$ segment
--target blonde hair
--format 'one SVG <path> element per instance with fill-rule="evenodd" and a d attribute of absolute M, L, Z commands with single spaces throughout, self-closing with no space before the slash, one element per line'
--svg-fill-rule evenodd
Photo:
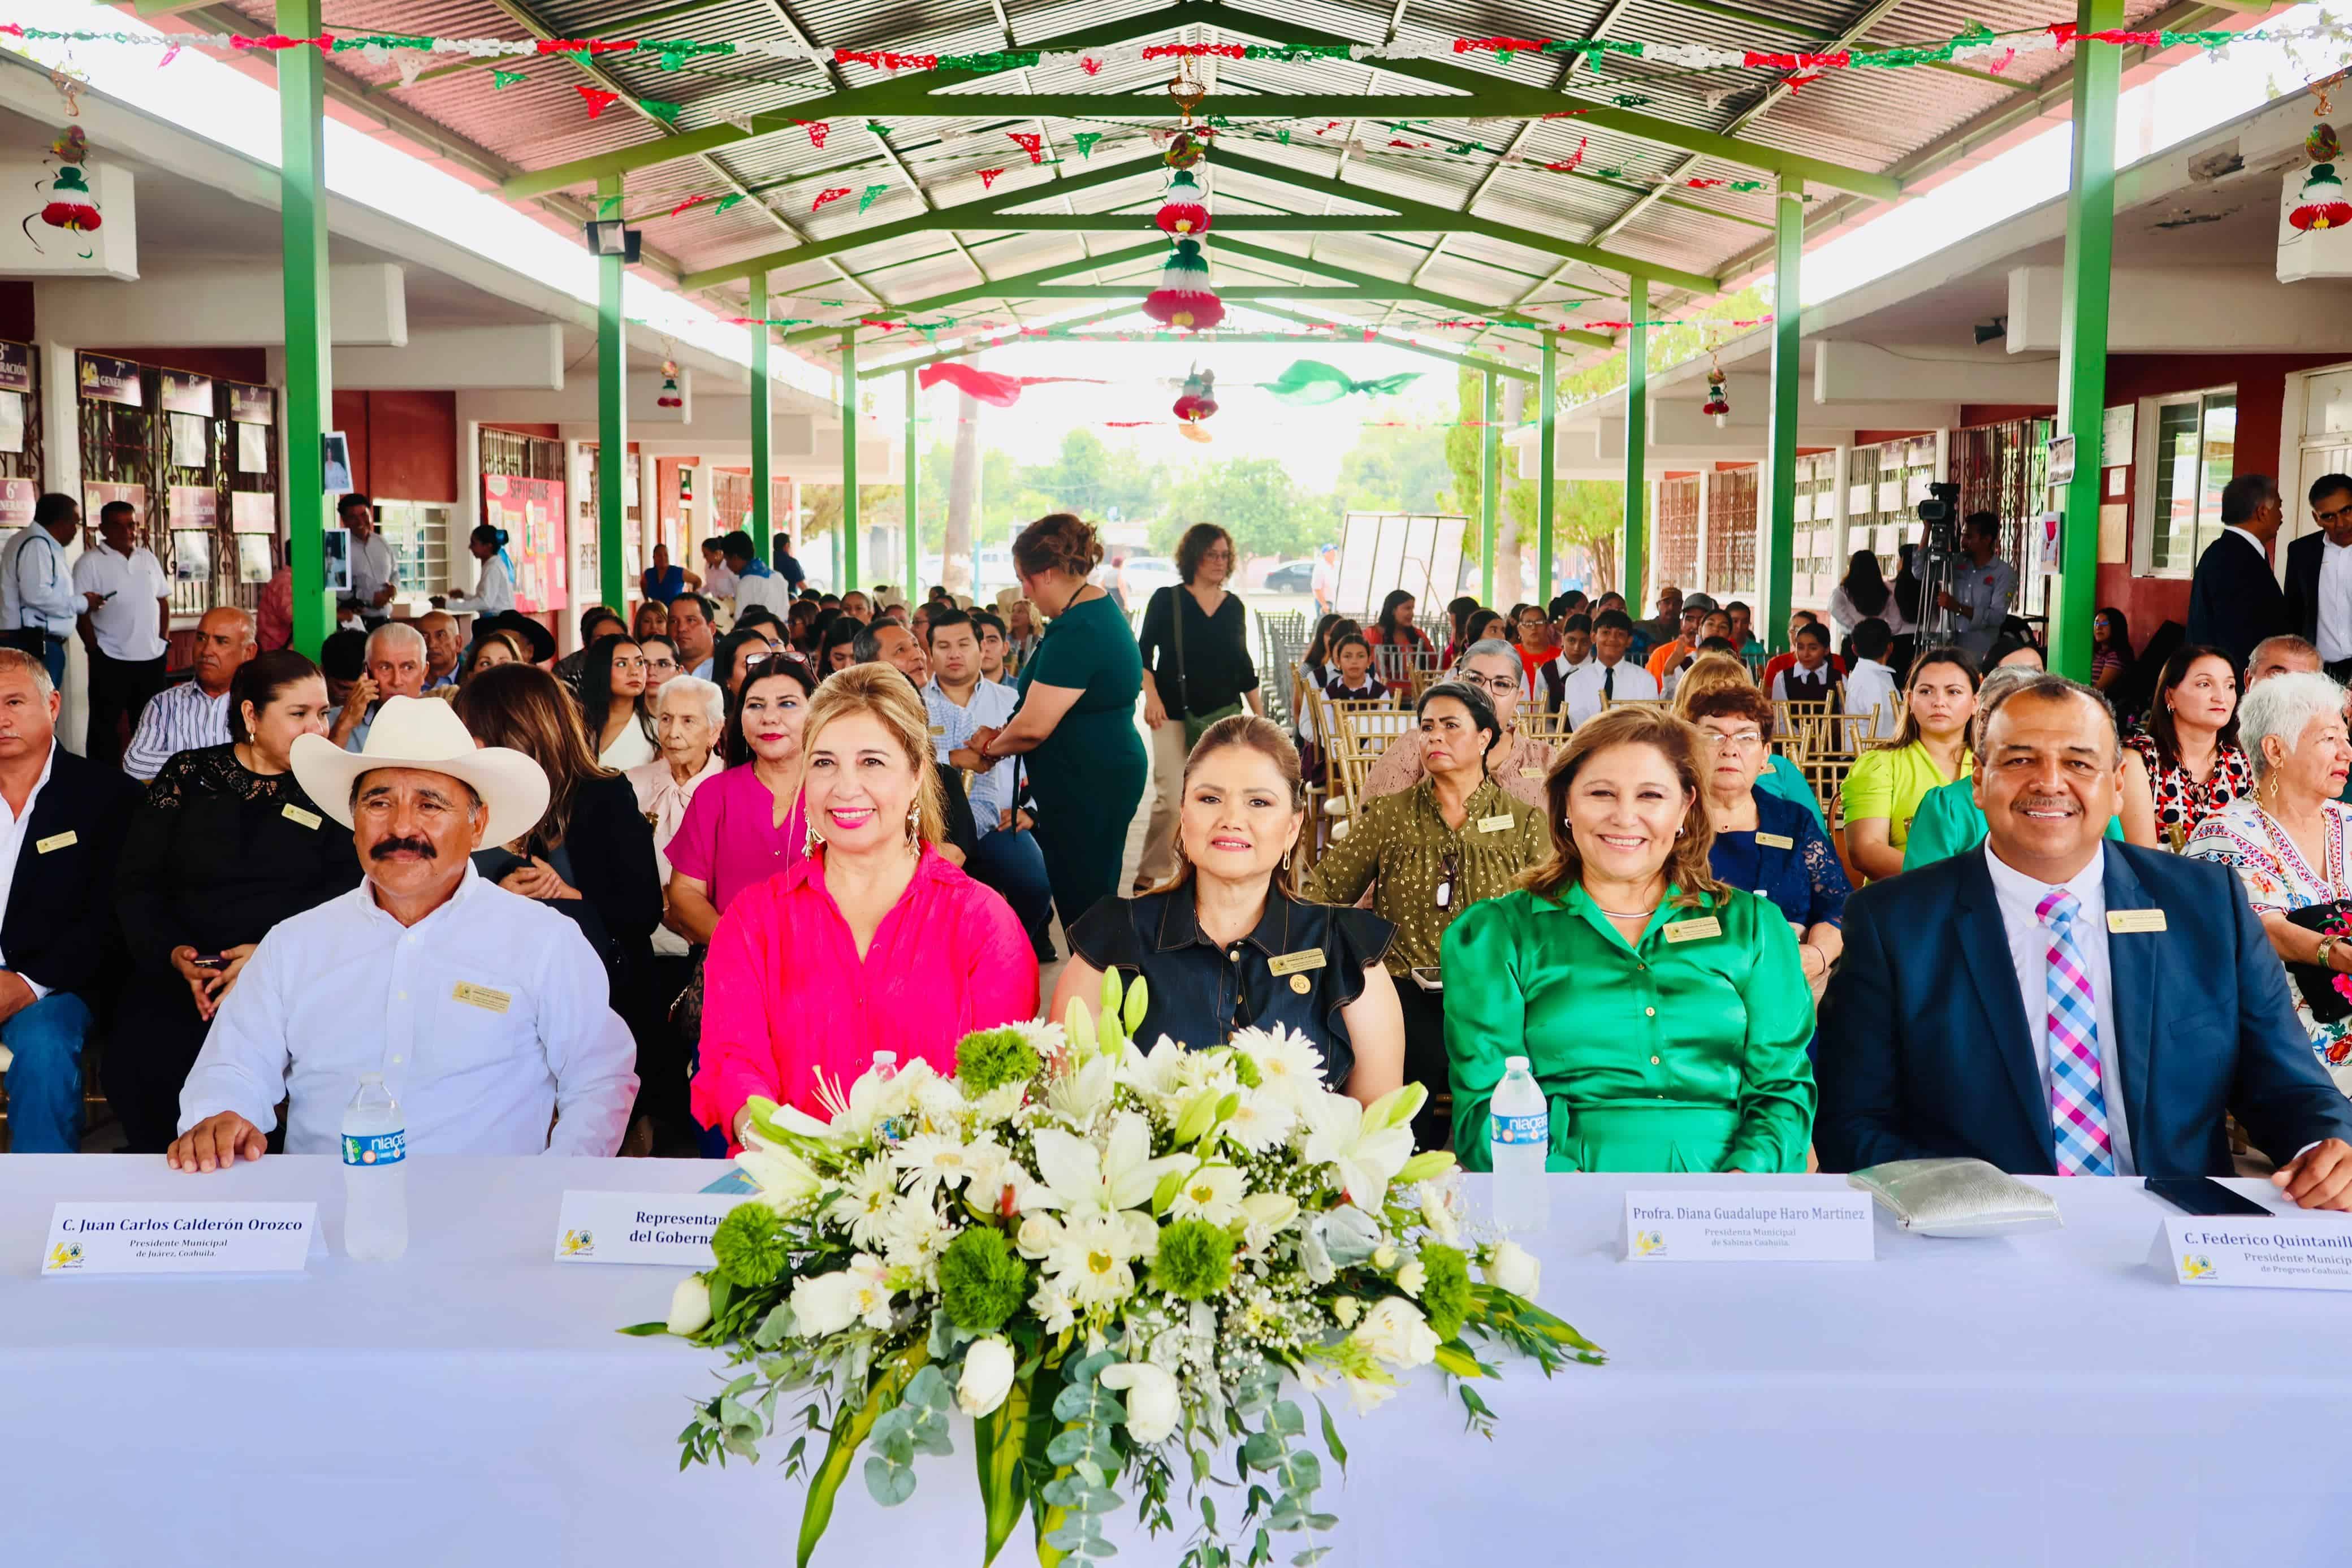
<path fill-rule="evenodd" d="M 1691 906 L 1703 893 L 1720 899 L 1727 890 L 1713 875 L 1709 861 L 1714 830 L 1706 809 L 1698 763 L 1699 734 L 1687 721 L 1656 708 L 1629 706 L 1606 712 L 1573 731 L 1550 768 L 1546 792 L 1551 854 L 1521 876 L 1520 886 L 1556 901 L 1581 878 L 1581 858 L 1568 823 L 1567 799 L 1581 768 L 1596 755 L 1620 746 L 1648 746 L 1659 751 L 1672 766 L 1687 798 L 1684 823 L 1663 869 L 1669 883 L 1681 890 L 1680 905 Z"/>
<path fill-rule="evenodd" d="M 840 717 L 862 715 L 873 717 L 889 734 L 918 775 L 915 801 L 920 841 L 935 846 L 946 841 L 946 814 L 942 779 L 932 760 L 928 713 L 919 694 L 904 674 L 888 664 L 865 663 L 837 672 L 821 683 L 810 702 L 800 747 L 804 758 L 813 755 L 823 729 Z"/>
<path fill-rule="evenodd" d="M 1294 815 L 1304 811 L 1306 799 L 1298 749 L 1273 721 L 1251 714 L 1231 715 L 1212 724 L 1188 755 L 1180 787 L 1180 796 L 1202 761 L 1218 751 L 1237 747 L 1255 751 L 1273 763 L 1287 788 Z M 1277 865 L 1273 874 L 1273 887 L 1297 900 L 1304 875 L 1304 824 L 1285 865 Z M 1176 869 L 1167 879 L 1149 890 L 1147 896 L 1173 892 L 1191 884 L 1195 868 L 1182 852 L 1180 825 L 1176 847 Z"/>
<path fill-rule="evenodd" d="M 1718 652 L 1700 654 L 1682 674 L 1670 705 L 1672 711 L 1677 718 L 1689 719 L 1692 706 L 1702 697 L 1732 688 L 1758 689 L 1741 659 Z"/>

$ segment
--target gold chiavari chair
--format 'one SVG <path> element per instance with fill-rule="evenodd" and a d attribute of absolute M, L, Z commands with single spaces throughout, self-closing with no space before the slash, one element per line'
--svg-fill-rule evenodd
<path fill-rule="evenodd" d="M 1350 821 L 1361 814 L 1363 797 L 1362 787 L 1365 775 L 1389 744 L 1407 731 L 1415 720 L 1410 709 L 1387 703 L 1338 703 L 1335 729 L 1339 738 L 1333 749 L 1334 768 Z"/>

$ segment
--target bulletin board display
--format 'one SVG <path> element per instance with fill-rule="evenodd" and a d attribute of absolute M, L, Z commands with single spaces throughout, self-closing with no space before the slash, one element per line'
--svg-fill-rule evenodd
<path fill-rule="evenodd" d="M 561 611 L 566 607 L 565 487 L 562 481 L 488 474 L 482 476 L 484 522 L 506 531 L 514 565 L 516 608 L 526 612 Z"/>

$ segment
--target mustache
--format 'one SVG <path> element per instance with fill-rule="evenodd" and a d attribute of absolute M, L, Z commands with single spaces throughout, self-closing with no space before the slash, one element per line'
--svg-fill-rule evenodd
<path fill-rule="evenodd" d="M 371 847 L 369 853 L 372 860 L 382 861 L 400 852 L 412 852 L 428 860 L 437 857 L 437 852 L 429 841 L 420 838 L 407 837 L 394 837 L 381 841 Z"/>

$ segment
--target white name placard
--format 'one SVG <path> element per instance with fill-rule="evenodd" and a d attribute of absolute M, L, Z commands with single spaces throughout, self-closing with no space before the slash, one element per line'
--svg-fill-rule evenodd
<path fill-rule="evenodd" d="M 2352 1221 L 2341 1218 L 2282 1215 L 2270 1219 L 2167 1217 L 2153 1244 L 2150 1260 L 2185 1286 L 2352 1291 Z"/>
<path fill-rule="evenodd" d="M 1875 1258 L 1872 1198 L 1863 1192 L 1741 1190 L 1628 1191 L 1623 1228 L 1624 1260 L 1633 1261 L 1870 1261 Z"/>
<path fill-rule="evenodd" d="M 563 1194 L 553 1254 L 558 1262 L 672 1264 L 707 1270 L 715 1264 L 709 1240 L 719 1221 L 746 1197 L 741 1194 L 636 1193 L 571 1189 Z"/>
<path fill-rule="evenodd" d="M 291 1272 L 303 1270 L 318 1221 L 316 1202 L 58 1202 L 46 1239 L 40 1270 L 43 1278 L 93 1274 L 204 1272 Z"/>

